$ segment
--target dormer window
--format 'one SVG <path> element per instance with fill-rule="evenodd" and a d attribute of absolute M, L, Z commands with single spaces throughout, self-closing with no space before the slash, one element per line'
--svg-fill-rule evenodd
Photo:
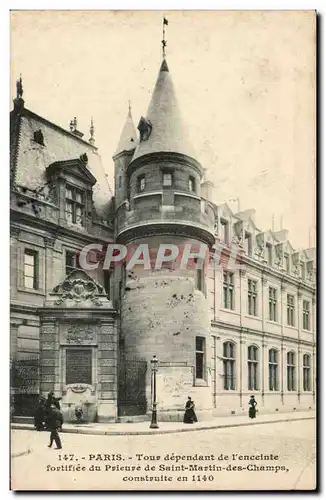
<path fill-rule="evenodd" d="M 290 270 L 290 261 L 289 256 L 288 254 L 284 254 L 284 268 L 289 274 Z"/>
<path fill-rule="evenodd" d="M 138 192 L 143 192 L 145 189 L 145 175 L 143 175 L 138 177 Z"/>
<path fill-rule="evenodd" d="M 170 172 L 163 172 L 163 187 L 171 187 L 172 185 L 172 173 Z"/>
<path fill-rule="evenodd" d="M 303 279 L 304 281 L 305 277 L 305 266 L 304 262 L 301 261 L 300 264 L 300 275 L 301 279 Z"/>
<path fill-rule="evenodd" d="M 246 253 L 250 258 L 252 255 L 252 235 L 250 233 L 246 232 L 245 233 L 245 249 Z"/>
<path fill-rule="evenodd" d="M 66 195 L 65 210 L 66 218 L 67 222 L 72 224 L 83 225 L 84 213 L 84 193 L 76 188 L 72 186 L 66 186 Z"/>
<path fill-rule="evenodd" d="M 221 229 L 221 241 L 226 244 L 230 243 L 229 242 L 229 225 L 227 221 L 223 219 L 220 219 Z"/>
<path fill-rule="evenodd" d="M 196 185 L 195 178 L 191 176 L 189 178 L 189 191 L 193 193 L 197 192 L 196 191 Z"/>
<path fill-rule="evenodd" d="M 44 142 L 44 137 L 42 132 L 39 128 L 39 130 L 35 131 L 33 135 L 33 140 L 37 143 L 43 146 L 45 145 Z"/>
<path fill-rule="evenodd" d="M 273 262 L 273 248 L 271 244 L 270 243 L 266 243 L 267 259 L 268 265 L 272 266 Z"/>

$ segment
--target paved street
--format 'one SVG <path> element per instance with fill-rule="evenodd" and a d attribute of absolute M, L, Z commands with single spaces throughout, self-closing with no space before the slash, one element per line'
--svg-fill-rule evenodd
<path fill-rule="evenodd" d="M 256 489 L 311 489 L 315 487 L 315 420 L 299 421 L 223 429 L 216 429 L 166 435 L 150 436 L 98 436 L 71 434 L 62 434 L 63 450 L 57 450 L 47 448 L 49 434 L 23 430 L 12 430 L 12 488 L 17 490 L 22 489 L 43 489 L 52 490 L 87 489 L 190 490 L 196 489 L 211 490 Z M 27 454 L 20 454 L 23 442 L 25 451 L 29 447 L 31 452 Z"/>

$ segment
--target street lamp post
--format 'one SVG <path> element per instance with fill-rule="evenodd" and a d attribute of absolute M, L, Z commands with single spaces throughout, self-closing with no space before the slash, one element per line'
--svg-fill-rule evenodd
<path fill-rule="evenodd" d="M 159 428 L 158 424 L 157 423 L 157 411 L 156 390 L 156 375 L 158 368 L 158 360 L 154 354 L 151 360 L 152 381 L 153 387 L 153 398 L 152 415 L 150 427 L 155 429 Z"/>

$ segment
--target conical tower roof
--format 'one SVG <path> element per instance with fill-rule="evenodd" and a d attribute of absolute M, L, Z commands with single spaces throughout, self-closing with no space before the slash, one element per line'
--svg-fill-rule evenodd
<path fill-rule="evenodd" d="M 173 84 L 166 60 L 164 59 L 161 65 L 151 100 L 147 111 L 146 118 L 152 128 L 148 138 L 139 142 L 133 157 L 132 161 L 140 157 L 151 153 L 162 152 L 174 152 L 183 154 L 191 157 L 195 159 L 196 157 L 182 119 L 177 101 Z"/>
<path fill-rule="evenodd" d="M 137 135 L 135 126 L 133 120 L 130 105 L 129 110 L 124 126 L 122 130 L 117 148 L 114 154 L 114 156 L 124 151 L 130 151 L 136 148 L 137 142 Z"/>

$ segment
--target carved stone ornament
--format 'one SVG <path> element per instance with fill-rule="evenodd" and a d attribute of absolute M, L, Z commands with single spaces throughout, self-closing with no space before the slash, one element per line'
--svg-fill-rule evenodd
<path fill-rule="evenodd" d="M 93 394 L 94 396 L 95 392 L 94 387 L 88 384 L 77 383 L 75 384 L 70 384 L 65 386 L 62 392 L 63 392 L 63 395 L 66 395 L 69 389 L 72 393 L 81 394 L 87 391 L 88 390 L 90 390 L 92 396 Z"/>
<path fill-rule="evenodd" d="M 78 303 L 87 300 L 91 300 L 96 306 L 101 306 L 101 303 L 98 298 L 99 296 L 106 297 L 106 295 L 103 287 L 92 279 L 82 270 L 73 270 L 65 279 L 65 280 L 54 288 L 53 292 L 59 296 L 55 303 L 56 305 L 60 305 L 64 300 L 69 299 L 73 300 Z"/>

